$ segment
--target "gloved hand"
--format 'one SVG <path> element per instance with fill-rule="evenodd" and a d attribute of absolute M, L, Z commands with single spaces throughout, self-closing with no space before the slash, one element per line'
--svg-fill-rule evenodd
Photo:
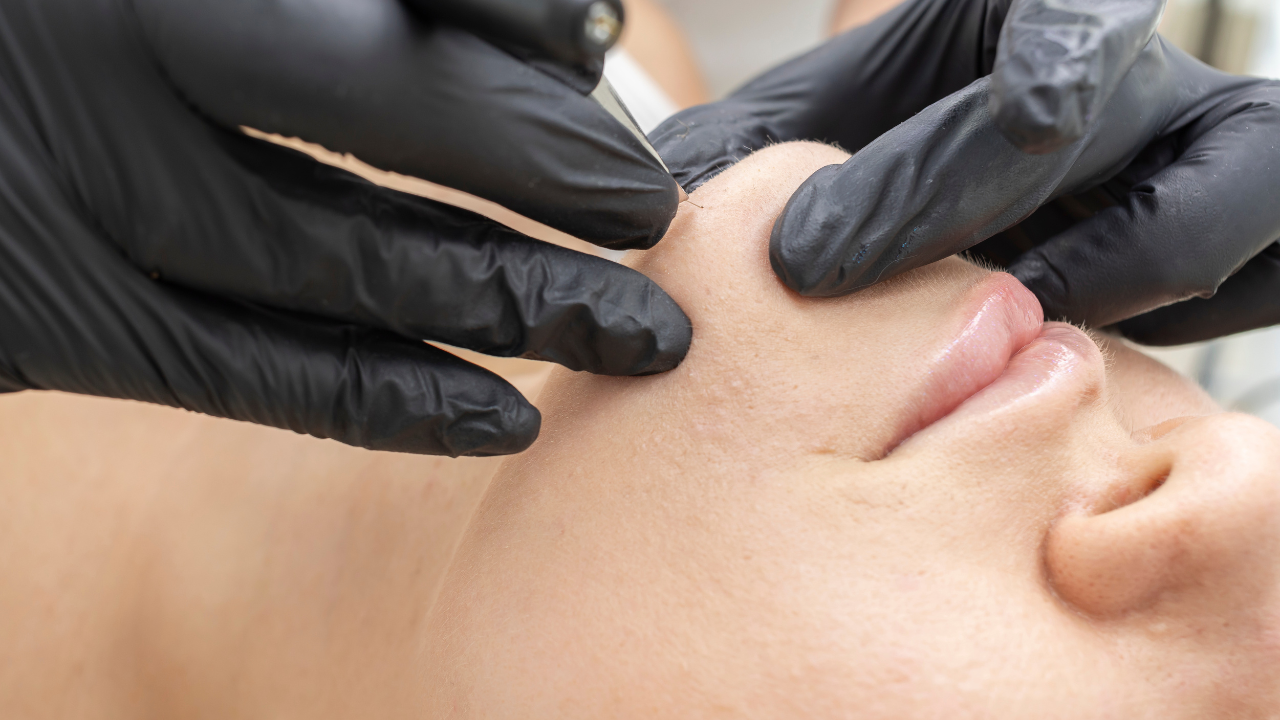
<path fill-rule="evenodd" d="M 1035 232 L 1014 232 L 1023 242 L 1007 260 L 1009 270 L 1037 294 L 1049 316 L 1103 327 L 1133 317 L 1119 329 L 1144 343 L 1176 343 L 1280 322 L 1276 282 L 1275 251 L 1258 254 L 1280 237 L 1280 207 L 1270 199 L 1280 178 L 1280 90 L 1275 82 L 1225 75 L 1151 37 L 1163 3 L 1153 0 L 909 0 L 876 21 L 851 31 L 751 82 L 720 103 L 688 109 L 655 130 L 651 138 L 683 186 L 690 190 L 743 155 L 769 142 L 802 139 L 833 141 L 856 153 L 843 165 L 821 169 L 798 190 L 775 225 L 770 251 L 775 271 L 802 295 L 841 295 L 964 250 L 1016 224 L 1053 199 L 1066 203 L 1108 181 L 1115 201 L 1093 213 L 1032 217 Z M 1209 297 L 1232 274 L 1219 297 L 1142 313 L 1191 297 Z"/>
<path fill-rule="evenodd" d="M 552 360 L 574 369 L 620 375 L 662 372 L 679 363 L 691 339 L 689 321 L 667 294 L 640 274 L 603 260 L 534 241 L 473 214 L 383 188 L 237 131 L 240 126 L 306 139 L 386 169 L 460 188 L 607 248 L 649 247 L 661 237 L 677 207 L 677 186 L 628 131 L 577 91 L 475 37 L 414 15 L 395 0 L 272 2 L 256 0 L 8 0 L 0 5 L 0 391 L 50 389 L 148 401 L 280 427 L 369 448 L 450 455 L 502 454 L 525 449 L 537 435 L 541 416 L 516 390 L 497 376 L 420 341 L 425 338 L 492 354 Z"/>

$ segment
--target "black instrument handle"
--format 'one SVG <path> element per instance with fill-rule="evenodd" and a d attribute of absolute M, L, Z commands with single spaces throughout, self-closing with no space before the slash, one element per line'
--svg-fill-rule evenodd
<path fill-rule="evenodd" d="M 407 0 L 411 6 L 430 18 L 456 26 L 500 45 L 514 45 L 563 63 L 581 65 L 600 61 L 606 51 L 612 47 L 621 33 L 625 17 L 621 0 Z"/>

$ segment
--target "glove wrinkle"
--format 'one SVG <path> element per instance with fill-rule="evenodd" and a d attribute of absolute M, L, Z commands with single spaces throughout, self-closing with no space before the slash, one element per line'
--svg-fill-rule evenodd
<path fill-rule="evenodd" d="M 279 427 L 370 449 L 448 455 L 497 454 L 525 449 L 536 437 L 541 418 L 535 409 L 502 379 L 435 348 L 383 332 L 291 316 L 246 305 L 220 310 L 198 295 L 186 298 L 201 319 L 160 313 L 135 329 L 145 342 L 156 377 L 151 386 L 168 388 L 172 406 Z M 306 330 L 306 334 L 280 345 L 284 327 Z M 261 398 L 273 395 L 284 402 L 264 403 Z"/>
<path fill-rule="evenodd" d="M 1037 154 L 1053 153 L 1081 137 L 1156 31 L 1165 0 L 1016 0 L 1003 27 L 993 74 L 990 110 L 993 119 L 1010 140 L 1026 152 Z"/>

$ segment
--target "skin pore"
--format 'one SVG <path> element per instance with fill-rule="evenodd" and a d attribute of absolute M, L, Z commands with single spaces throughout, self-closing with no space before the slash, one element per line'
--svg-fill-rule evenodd
<path fill-rule="evenodd" d="M 1071 326 L 1040 324 L 1035 298 L 1005 277 L 952 258 L 843 299 L 805 300 L 784 289 L 767 264 L 768 232 L 792 189 L 817 168 L 848 157 L 828 146 L 788 144 L 757 153 L 697 191 L 660 247 L 632 260 L 687 308 L 696 330 L 690 357 L 671 374 L 637 379 L 599 378 L 556 371 L 541 397 L 543 436 L 531 451 L 504 464 L 465 535 L 429 622 L 432 712 L 443 717 L 1264 718 L 1280 709 L 1275 680 L 1280 666 L 1280 433 L 1257 419 L 1219 413 L 1201 392 L 1123 346 L 1100 347 Z"/>

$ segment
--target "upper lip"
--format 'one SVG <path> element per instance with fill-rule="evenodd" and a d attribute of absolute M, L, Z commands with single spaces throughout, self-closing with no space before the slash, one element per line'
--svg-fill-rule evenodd
<path fill-rule="evenodd" d="M 913 434 L 945 417 L 967 400 L 997 380 L 1005 371 L 1014 355 L 1038 336 L 1044 326 L 1042 309 L 1036 297 L 1014 277 L 1006 273 L 992 273 L 969 290 L 955 314 L 961 326 L 952 338 L 929 359 L 924 383 L 918 390 L 894 447 Z"/>

